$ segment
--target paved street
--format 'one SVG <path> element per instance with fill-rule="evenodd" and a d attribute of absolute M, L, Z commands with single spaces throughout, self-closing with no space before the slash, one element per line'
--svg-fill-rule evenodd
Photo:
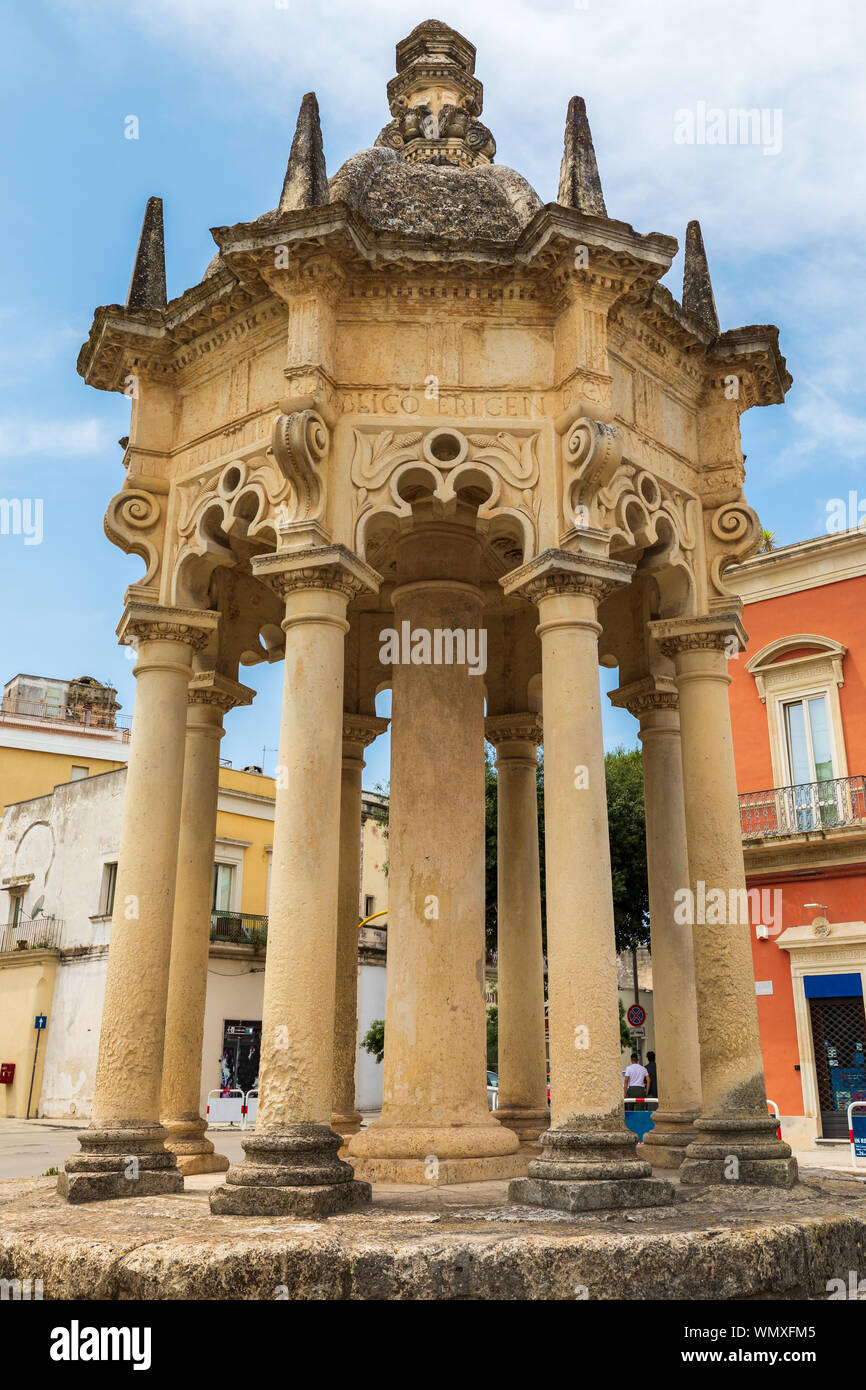
<path fill-rule="evenodd" d="M 0 1119 L 0 1180 L 43 1175 L 49 1167 L 60 1167 L 67 1156 L 76 1149 L 78 1131 L 86 1126 L 80 1121 Z M 850 1152 L 848 1144 L 818 1149 L 794 1150 L 801 1167 L 820 1167 L 837 1170 L 850 1170 Z M 241 1146 L 242 1131 L 235 1128 L 209 1129 L 208 1135 L 218 1151 L 233 1161 L 244 1158 Z M 858 1171 L 866 1180 L 866 1160 L 862 1160 Z M 367 1119 L 375 1118 L 371 1112 Z"/>

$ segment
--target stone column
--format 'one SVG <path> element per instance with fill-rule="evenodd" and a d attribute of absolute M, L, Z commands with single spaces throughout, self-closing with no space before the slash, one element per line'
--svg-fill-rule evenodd
<path fill-rule="evenodd" d="M 249 704 L 255 692 L 213 671 L 195 674 L 189 687 L 178 859 L 167 1008 L 161 1106 L 162 1122 L 169 1135 L 164 1147 L 175 1154 L 178 1169 L 184 1174 L 223 1171 L 229 1167 L 228 1159 L 214 1152 L 214 1145 L 204 1137 L 208 1122 L 200 1114 L 201 1063 L 206 1001 L 219 774 L 219 752 L 224 714 L 236 704 Z"/>
<path fill-rule="evenodd" d="M 487 717 L 486 738 L 497 748 L 497 799 L 498 1045 L 499 1103 L 495 1118 L 517 1134 L 522 1144 L 534 1148 L 539 1134 L 549 1126 L 544 1016 L 544 989 L 538 829 L 537 748 L 542 738 L 540 717 L 532 712 Z"/>
<path fill-rule="evenodd" d="M 689 893 L 679 895 L 675 912 L 693 927 L 694 953 L 703 1096 L 701 1116 L 694 1122 L 701 1138 L 690 1144 L 679 1175 L 683 1183 L 719 1183 L 736 1180 L 751 1184 L 789 1186 L 796 1182 L 797 1166 L 789 1146 L 775 1138 L 775 1120 L 768 1116 L 755 994 L 739 812 L 728 697 L 728 660 L 737 657 L 747 641 L 737 612 L 655 622 L 649 626 L 663 653 L 674 660 L 680 699 L 683 777 L 690 866 Z"/>
<path fill-rule="evenodd" d="M 692 934 L 690 927 L 675 919 L 675 892 L 688 886 L 689 872 L 677 688 L 672 679 L 651 676 L 611 693 L 612 704 L 626 708 L 639 719 L 642 752 L 653 974 L 653 1013 L 660 1086 L 659 1106 L 653 1115 L 654 1127 L 644 1136 L 644 1151 L 654 1167 L 678 1168 L 684 1160 L 687 1145 L 699 1137 L 693 1123 L 701 1111 L 701 1080 Z"/>
<path fill-rule="evenodd" d="M 330 1127 L 333 1078 L 344 656 L 347 603 L 361 592 L 378 590 L 379 577 L 342 545 L 312 547 L 253 559 L 254 574 L 272 583 L 285 596 L 285 663 L 263 1011 L 258 1117 L 255 1131 L 243 1137 L 245 1160 L 229 1169 L 225 1184 L 211 1192 L 211 1210 L 218 1214 L 321 1216 L 359 1206 L 371 1198 L 368 1184 L 354 1182 L 352 1168 L 337 1157 L 341 1139 Z"/>
<path fill-rule="evenodd" d="M 355 1105 L 355 1079 L 357 1044 L 358 929 L 361 885 L 362 782 L 363 750 L 388 728 L 388 719 L 345 713 L 343 721 L 343 748 L 340 811 L 339 891 L 337 927 L 333 1093 L 331 1127 L 345 1138 L 359 1131 L 362 1118 Z"/>
<path fill-rule="evenodd" d="M 663 1204 L 673 1199 L 672 1184 L 651 1177 L 650 1164 L 635 1157 L 636 1136 L 624 1125 L 616 967 L 597 642 L 599 602 L 618 585 L 630 582 L 632 567 L 608 558 L 609 536 L 586 527 L 580 531 L 580 551 L 548 550 L 501 581 L 507 594 L 521 594 L 538 604 L 542 662 L 545 762 L 545 811 L 549 1027 L 551 1082 L 551 1126 L 541 1137 L 543 1155 L 529 1163 L 529 1176 L 510 1184 L 511 1200 L 571 1210 Z"/>
<path fill-rule="evenodd" d="M 487 1104 L 486 1081 L 483 671 L 469 664 L 470 651 L 479 652 L 481 624 L 480 551 L 473 511 L 459 509 L 456 522 L 419 520 L 417 504 L 414 525 L 397 543 L 397 587 L 393 594 L 397 652 L 392 669 L 393 688 L 389 833 L 389 919 L 382 1116 L 349 1141 L 348 1152 L 359 1174 L 371 1180 L 440 1184 L 510 1176 L 525 1169 L 516 1135 L 498 1123 Z M 436 632 L 448 639 L 448 656 L 434 645 Z"/>
<path fill-rule="evenodd" d="M 81 1152 L 70 1157 L 58 1179 L 58 1192 L 72 1202 L 182 1192 L 183 1180 L 172 1153 L 162 1146 L 167 1133 L 159 1121 L 160 1097 L 183 772 L 187 699 L 193 653 L 203 648 L 218 624 L 218 614 L 134 603 L 128 605 L 117 631 L 121 642 L 137 642 L 135 714 L 124 797 L 121 837 L 92 1116 L 89 1127 L 79 1135 Z"/>

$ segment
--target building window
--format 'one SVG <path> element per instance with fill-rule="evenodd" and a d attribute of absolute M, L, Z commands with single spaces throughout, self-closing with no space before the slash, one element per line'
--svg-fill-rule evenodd
<path fill-rule="evenodd" d="M 371 916 L 375 910 L 375 895 L 365 895 L 364 904 L 364 918 Z"/>
<path fill-rule="evenodd" d="M 104 863 L 100 894 L 99 909 L 99 916 L 110 916 L 113 912 L 116 885 L 117 867 L 117 862 Z"/>
<path fill-rule="evenodd" d="M 764 647 L 746 663 L 746 669 L 755 679 L 758 697 L 766 705 L 774 787 L 793 788 L 847 778 L 848 772 L 839 693 L 844 682 L 843 663 L 847 649 L 834 639 L 815 634 L 800 633 L 777 639 Z"/>
<path fill-rule="evenodd" d="M 70 779 L 72 781 L 84 779 L 89 775 L 89 767 L 81 765 L 72 765 Z"/>
<path fill-rule="evenodd" d="M 214 867 L 213 894 L 213 900 L 212 907 L 215 912 L 227 912 L 231 910 L 234 869 L 233 865 L 217 863 Z"/>
<path fill-rule="evenodd" d="M 14 894 L 12 897 L 12 925 L 16 926 L 23 914 L 23 905 L 24 899 L 22 894 Z"/>
<path fill-rule="evenodd" d="M 791 780 L 793 784 L 831 780 L 834 776 L 834 771 L 826 695 L 822 694 L 785 703 L 785 723 Z"/>

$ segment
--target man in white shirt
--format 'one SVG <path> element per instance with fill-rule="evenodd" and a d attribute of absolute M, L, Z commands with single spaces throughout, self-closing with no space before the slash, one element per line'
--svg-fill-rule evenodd
<path fill-rule="evenodd" d="M 648 1071 L 639 1063 L 637 1054 L 632 1052 L 630 1063 L 625 1069 L 624 1084 L 624 1098 L 643 1098 L 647 1096 L 650 1077 Z"/>

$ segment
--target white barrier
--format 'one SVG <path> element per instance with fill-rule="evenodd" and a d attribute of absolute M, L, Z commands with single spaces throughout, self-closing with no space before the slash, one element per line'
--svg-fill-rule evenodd
<path fill-rule="evenodd" d="M 857 1158 L 855 1146 L 855 1139 L 853 1129 L 853 1111 L 857 1108 L 866 1108 L 866 1101 L 857 1101 L 851 1103 L 848 1108 L 847 1113 L 849 1138 L 851 1153 L 852 1168 L 857 1168 Z"/>
<path fill-rule="evenodd" d="M 772 1107 L 774 1116 L 779 1123 L 777 1123 L 776 1136 L 780 1141 L 782 1137 L 780 1119 L 780 1112 L 778 1104 L 767 1098 L 766 1105 Z"/>
<path fill-rule="evenodd" d="M 208 1093 L 207 1102 L 206 1117 L 208 1124 L 243 1124 L 243 1116 L 244 1094 L 242 1090 L 231 1090 L 226 1092 L 218 1088 Z"/>
<path fill-rule="evenodd" d="M 244 1098 L 244 1102 L 242 1110 L 241 1128 L 255 1127 L 257 1115 L 258 1089 L 254 1088 L 247 1092 Z"/>
<path fill-rule="evenodd" d="M 487 1095 L 489 1107 L 492 1111 L 498 1109 L 499 1097 L 499 1088 L 488 1085 L 487 1088 Z"/>

